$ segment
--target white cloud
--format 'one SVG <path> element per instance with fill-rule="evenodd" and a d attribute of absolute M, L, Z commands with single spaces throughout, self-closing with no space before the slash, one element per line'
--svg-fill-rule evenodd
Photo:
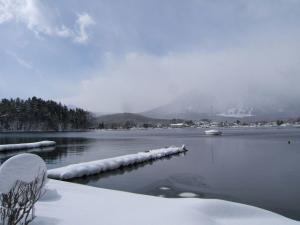
<path fill-rule="evenodd" d="M 17 22 L 24 23 L 27 27 L 29 29 L 33 31 L 38 34 L 39 33 L 43 33 L 49 35 L 53 35 L 53 31 L 52 27 L 48 23 L 48 22 L 42 12 L 42 8 L 37 0 L 0 0 L 0 23 L 7 22 L 13 20 Z"/>
<path fill-rule="evenodd" d="M 75 28 L 69 28 L 64 25 L 58 25 L 53 22 L 49 16 L 50 12 L 39 0 L 0 0 L 0 24 L 6 22 L 13 21 L 25 24 L 28 29 L 32 31 L 37 35 L 42 34 L 50 36 L 56 36 L 65 38 L 69 38 L 78 43 L 84 43 L 88 41 L 88 34 L 86 28 L 95 23 L 91 16 L 86 13 L 77 15 L 79 16 L 75 24 Z"/>
<path fill-rule="evenodd" d="M 33 69 L 33 67 L 31 63 L 23 59 L 13 52 L 9 51 L 6 51 L 6 55 L 7 54 L 14 58 L 18 63 L 20 65 L 28 69 Z"/>
<path fill-rule="evenodd" d="M 76 36 L 74 37 L 74 41 L 76 42 L 83 43 L 87 42 L 88 38 L 89 38 L 86 28 L 92 25 L 96 23 L 95 22 L 92 18 L 91 16 L 90 16 L 86 13 L 82 14 L 79 14 L 76 22 L 77 28 Z"/>
<path fill-rule="evenodd" d="M 9 20 L 13 18 L 13 16 L 11 12 L 11 10 L 9 6 L 10 6 L 10 4 L 9 0 L 3 0 L 1 1 L 0 2 L 0 23 L 2 23 Z"/>

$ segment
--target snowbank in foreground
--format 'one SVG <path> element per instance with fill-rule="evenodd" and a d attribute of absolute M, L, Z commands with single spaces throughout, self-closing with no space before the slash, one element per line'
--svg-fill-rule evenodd
<path fill-rule="evenodd" d="M 71 165 L 59 168 L 48 170 L 48 177 L 51 178 L 64 180 L 96 174 L 107 171 L 117 169 L 121 167 L 127 166 L 144 162 L 157 159 L 171 155 L 176 154 L 187 151 L 183 145 L 182 147 L 171 147 L 141 152 L 134 154 L 127 155 L 111 158 L 94 161 L 76 164 Z"/>
<path fill-rule="evenodd" d="M 44 147 L 53 146 L 56 144 L 54 141 L 42 141 L 40 142 L 29 143 L 15 144 L 10 144 L 0 145 L 0 153 L 1 151 L 18 150 L 29 149 L 36 148 L 40 148 Z"/>
<path fill-rule="evenodd" d="M 36 219 L 30 224 L 35 225 L 95 225 L 99 224 L 108 225 L 198 225 L 295 225 L 300 225 L 300 222 L 292 220 L 271 212 L 250 206 L 220 200 L 200 199 L 193 198 L 185 199 L 171 199 L 135 194 L 92 187 L 53 180 L 50 180 L 46 186 L 48 190 L 44 198 L 39 201 L 36 206 Z"/>

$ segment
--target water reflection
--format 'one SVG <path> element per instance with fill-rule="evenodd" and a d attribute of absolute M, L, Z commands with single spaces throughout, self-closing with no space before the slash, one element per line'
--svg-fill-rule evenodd
<path fill-rule="evenodd" d="M 102 179 L 107 178 L 114 176 L 118 176 L 138 170 L 147 166 L 151 166 L 159 161 L 162 161 L 160 162 L 171 160 L 172 158 L 185 156 L 187 153 L 185 152 L 167 156 L 163 158 L 148 161 L 128 166 L 124 167 L 120 167 L 119 169 L 104 172 L 100 174 L 92 175 L 79 178 L 75 178 L 68 181 L 83 184 L 87 184 L 87 185 L 99 187 Z"/>
<path fill-rule="evenodd" d="M 11 157 L 17 155 L 17 154 L 26 153 L 40 154 L 44 154 L 48 152 L 48 153 L 54 151 L 56 147 L 54 146 L 48 146 L 50 147 L 36 148 L 30 149 L 16 150 L 12 150 L 4 151 L 0 152 L 0 165 L 5 161 Z"/>

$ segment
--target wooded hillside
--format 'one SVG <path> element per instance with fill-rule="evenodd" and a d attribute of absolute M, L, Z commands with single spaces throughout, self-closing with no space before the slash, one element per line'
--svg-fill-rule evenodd
<path fill-rule="evenodd" d="M 71 130 L 84 129 L 89 128 L 91 119 L 90 113 L 79 108 L 74 109 L 70 109 L 66 106 L 56 102 L 49 100 L 46 101 L 40 98 L 33 97 L 26 100 L 22 100 L 18 98 L 14 99 L 2 99 L 0 102 L 0 131 L 58 131 Z"/>

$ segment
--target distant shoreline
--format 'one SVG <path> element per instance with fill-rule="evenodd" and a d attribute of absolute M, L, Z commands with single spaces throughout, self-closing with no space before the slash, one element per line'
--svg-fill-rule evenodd
<path fill-rule="evenodd" d="M 73 133 L 80 132 L 101 131 L 120 131 L 141 130 L 148 130 L 159 129 L 157 130 L 166 129 L 209 129 L 213 128 L 224 129 L 266 129 L 270 128 L 279 129 L 288 129 L 286 128 L 300 129 L 300 126 L 290 125 L 292 126 L 236 126 L 216 127 L 177 127 L 179 128 L 165 127 L 160 128 L 158 127 L 151 127 L 147 128 L 133 127 L 128 129 L 124 128 L 108 129 L 93 129 L 95 128 L 90 129 L 74 130 L 70 130 L 56 131 L 52 130 L 46 131 L 48 130 L 40 131 L 0 131 L 0 134 L 4 134 L 33 133 L 62 133 L 75 132 Z"/>

